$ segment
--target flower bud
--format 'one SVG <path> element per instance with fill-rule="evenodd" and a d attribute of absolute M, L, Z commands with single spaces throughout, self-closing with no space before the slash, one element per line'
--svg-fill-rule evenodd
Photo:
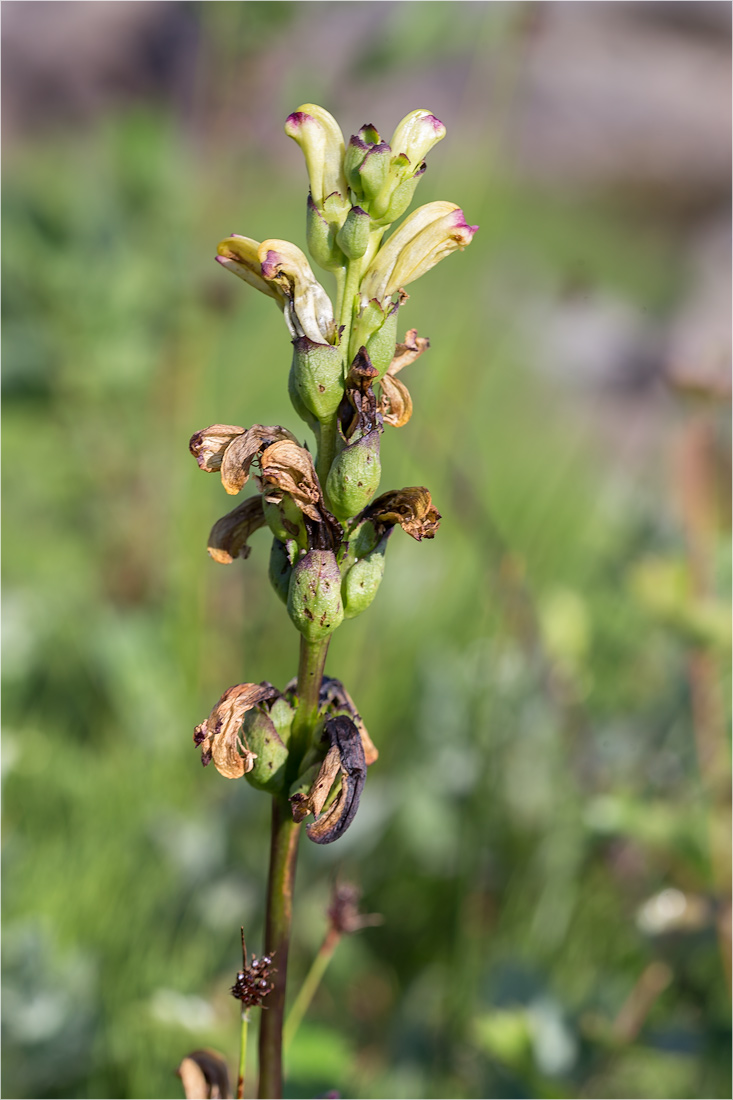
<path fill-rule="evenodd" d="M 289 587 L 292 570 L 291 556 L 288 550 L 288 544 L 275 537 L 273 541 L 270 554 L 268 576 L 271 584 L 276 593 L 283 603 L 287 604 Z M 287 541 L 292 545 L 292 540 Z"/>
<path fill-rule="evenodd" d="M 347 184 L 343 173 L 344 141 L 340 127 L 332 115 L 320 106 L 313 104 L 304 104 L 289 116 L 285 123 L 285 132 L 299 144 L 305 156 L 312 197 L 319 209 L 325 198 L 335 191 L 343 197 L 347 196 Z"/>
<path fill-rule="evenodd" d="M 318 209 L 309 192 L 307 203 L 306 238 L 309 251 L 314 260 L 324 269 L 332 271 L 340 269 L 344 264 L 344 256 L 336 241 L 336 237 L 340 223 L 337 219 L 330 220 Z M 327 200 L 325 207 L 329 205 Z"/>
<path fill-rule="evenodd" d="M 328 421 L 335 413 L 341 401 L 344 391 L 342 351 L 335 345 L 315 343 L 305 335 L 293 342 L 293 356 L 291 368 L 292 385 L 304 407 L 321 422 Z"/>
<path fill-rule="evenodd" d="M 389 192 L 385 192 L 385 201 L 375 208 L 381 211 L 379 216 L 374 212 L 374 224 L 378 226 L 387 226 L 396 221 L 406 212 L 412 201 L 417 186 L 425 171 L 424 162 L 412 175 L 403 180 L 397 182 Z"/>
<path fill-rule="evenodd" d="M 358 206 L 351 208 L 337 237 L 338 244 L 344 254 L 352 260 L 361 258 L 366 253 L 370 237 L 371 220 L 367 212 Z"/>
<path fill-rule="evenodd" d="M 380 430 L 374 429 L 364 436 L 345 447 L 335 458 L 328 475 L 326 491 L 334 513 L 340 520 L 346 520 L 358 514 L 369 502 L 378 488 L 381 475 L 381 468 L 379 451 L 380 443 Z"/>
<path fill-rule="evenodd" d="M 243 725 L 243 733 L 250 748 L 256 757 L 253 768 L 246 774 L 246 778 L 254 788 L 277 794 L 282 788 L 285 776 L 285 769 L 288 755 L 287 742 L 294 712 L 288 703 L 284 698 L 276 698 L 268 712 L 269 704 L 265 703 L 259 705 L 245 714 Z"/>
<path fill-rule="evenodd" d="M 378 132 L 370 124 L 360 130 L 358 135 L 352 136 L 346 151 L 344 161 L 344 170 L 348 183 L 354 192 L 368 201 L 374 199 L 384 186 L 392 157 L 392 151 L 387 143 L 382 142 Z"/>
<path fill-rule="evenodd" d="M 345 618 L 353 618 L 366 609 L 371 603 L 384 575 L 386 547 L 390 532 L 388 530 L 373 550 L 357 561 L 347 572 L 342 583 L 342 595 Z"/>
<path fill-rule="evenodd" d="M 430 112 L 424 109 L 417 109 L 408 114 L 398 125 L 390 142 L 391 148 L 395 154 L 403 154 L 408 158 L 411 165 L 417 166 L 423 161 L 426 155 L 446 134 L 446 129 L 442 122 Z"/>
<path fill-rule="evenodd" d="M 341 597 L 341 575 L 333 551 L 311 550 L 293 566 L 288 597 L 288 613 L 297 628 L 309 642 L 321 641 L 330 635 L 342 621 L 344 615 Z"/>

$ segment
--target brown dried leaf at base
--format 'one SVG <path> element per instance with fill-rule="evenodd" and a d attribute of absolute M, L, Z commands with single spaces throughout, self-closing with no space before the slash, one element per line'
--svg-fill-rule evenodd
<path fill-rule="evenodd" d="M 264 700 L 276 697 L 279 693 L 270 683 L 264 682 L 258 684 L 240 684 L 227 689 L 216 704 L 208 718 L 194 730 L 194 743 L 201 748 L 204 767 L 212 760 L 220 773 L 228 778 L 240 778 L 254 767 L 256 756 L 250 749 L 242 733 L 242 724 L 245 713 Z"/>
<path fill-rule="evenodd" d="M 322 494 L 311 455 L 308 451 L 291 438 L 272 443 L 263 453 L 261 459 L 261 469 L 263 488 L 267 502 L 279 503 L 283 493 L 288 493 L 302 512 L 314 521 L 322 521 L 320 506 Z"/>
<path fill-rule="evenodd" d="M 232 1096 L 227 1065 L 223 1056 L 213 1049 L 200 1049 L 192 1052 L 183 1059 L 176 1071 L 181 1080 L 186 1100 L 231 1100 Z"/>
<path fill-rule="evenodd" d="M 221 463 L 221 474 L 222 482 L 227 493 L 235 496 L 243 487 L 249 478 L 251 464 L 274 442 L 287 440 L 297 445 L 297 439 L 292 433 L 280 426 L 271 426 L 255 425 L 233 439 L 225 449 Z"/>
<path fill-rule="evenodd" d="M 220 470 L 224 453 L 227 448 L 236 437 L 244 434 L 245 429 L 239 426 L 220 424 L 215 424 L 195 433 L 191 438 L 189 444 L 189 449 L 197 461 L 199 468 L 207 472 L 215 472 Z"/>
<path fill-rule="evenodd" d="M 245 559 L 250 555 L 249 538 L 256 530 L 265 525 L 262 497 L 258 495 L 246 500 L 217 521 L 211 529 L 207 547 L 209 555 L 216 561 L 222 564 L 231 564 L 237 556 Z"/>
<path fill-rule="evenodd" d="M 389 491 L 381 495 L 365 509 L 360 518 L 371 520 L 378 531 L 384 531 L 390 527 L 399 524 L 407 534 L 419 541 L 425 538 L 432 539 L 438 529 L 441 516 L 432 504 L 431 495 L 427 488 L 418 486 Z"/>

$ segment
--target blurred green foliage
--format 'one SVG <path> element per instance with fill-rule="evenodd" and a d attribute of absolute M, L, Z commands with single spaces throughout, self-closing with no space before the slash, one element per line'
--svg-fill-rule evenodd
<path fill-rule="evenodd" d="M 544 193 L 494 163 L 485 171 L 483 143 L 461 156 L 457 144 L 419 199 L 455 199 L 482 228 L 472 247 L 422 280 L 404 311 L 404 323 L 431 337 L 432 349 L 409 373 L 416 413 L 408 427 L 383 437 L 384 488 L 426 483 L 445 518 L 435 542 L 416 545 L 397 532 L 390 544 L 385 580 L 371 611 L 336 634 L 327 666 L 351 691 L 380 750 L 354 828 L 331 850 L 303 844 L 298 876 L 291 987 L 303 977 L 323 933 L 330 884 L 337 873 L 362 883 L 365 907 L 386 921 L 342 943 L 289 1057 L 288 1096 L 312 1096 L 334 1087 L 352 1097 L 673 1097 L 729 1095 L 728 996 L 715 933 L 718 882 L 710 863 L 711 807 L 697 773 L 687 662 L 692 644 L 714 663 L 727 661 L 724 607 L 691 609 L 683 540 L 659 472 L 629 473 L 612 461 L 579 394 L 533 370 L 532 345 L 515 305 L 534 294 L 556 296 L 580 268 L 590 284 L 662 313 L 677 294 L 666 236 L 643 232 L 618 209 Z M 190 434 L 213 421 L 283 423 L 301 431 L 286 397 L 288 337 L 276 309 L 212 264 L 213 246 L 231 230 L 303 241 L 304 172 L 281 173 L 267 151 L 193 138 L 169 110 L 144 106 L 107 116 L 87 131 L 49 134 L 13 151 L 4 188 L 4 562 L 5 696 L 4 1089 L 15 1097 L 177 1097 L 176 1065 L 188 1050 L 208 1044 L 234 1055 L 238 1015 L 227 991 L 238 965 L 240 922 L 253 949 L 261 934 L 269 823 L 267 797 L 200 767 L 190 733 L 227 685 L 266 678 L 282 687 L 296 669 L 297 638 L 266 579 L 268 539 L 257 540 L 250 560 L 221 568 L 204 552 L 208 527 L 229 507 L 217 479 L 203 477 L 185 451 Z M 707 916 L 692 927 L 643 929 L 634 917 L 646 899 L 669 886 L 709 901 Z M 671 978 L 632 1034 L 620 1040 L 612 1026 L 650 964 L 662 960 Z M 235 62 L 224 10 L 250 8 L 255 20 L 288 5 L 211 5 L 202 26 L 224 58 Z M 422 32 L 437 50 L 440 21 Z M 303 85 L 282 114 L 310 95 Z"/>

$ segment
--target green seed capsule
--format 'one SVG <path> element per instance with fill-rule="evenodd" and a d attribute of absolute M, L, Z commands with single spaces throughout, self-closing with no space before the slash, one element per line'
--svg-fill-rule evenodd
<path fill-rule="evenodd" d="M 269 563 L 268 577 L 273 588 L 283 603 L 287 604 L 290 579 L 292 571 L 292 564 L 285 543 L 278 539 L 274 539 L 272 544 Z"/>
<path fill-rule="evenodd" d="M 328 421 L 333 417 L 342 399 L 344 390 L 342 355 L 341 349 L 333 345 L 316 343 L 304 336 L 293 341 L 293 355 L 290 378 L 294 390 L 302 406 L 320 422 Z"/>
<path fill-rule="evenodd" d="M 368 213 L 356 205 L 350 210 L 342 227 L 338 234 L 337 241 L 342 251 L 348 258 L 353 260 L 361 258 L 366 252 L 369 243 L 371 222 Z"/>
<path fill-rule="evenodd" d="M 245 714 L 243 725 L 243 732 L 251 751 L 257 755 L 252 770 L 246 773 L 247 780 L 255 788 L 277 794 L 283 787 L 288 751 L 271 717 L 260 707 L 255 707 Z M 291 722 L 293 713 L 289 707 Z"/>
<path fill-rule="evenodd" d="M 334 460 L 327 479 L 327 493 L 334 513 L 340 520 L 347 520 L 358 514 L 369 502 L 378 488 L 381 476 L 381 468 L 379 451 L 380 443 L 380 432 L 376 429 L 357 441 L 346 446 Z"/>
<path fill-rule="evenodd" d="M 341 596 L 341 575 L 335 556 L 332 551 L 311 550 L 294 565 L 290 581 L 288 599 L 288 611 L 293 622 L 306 639 L 311 642 L 321 641 L 330 635 L 343 620 L 344 614 Z"/>
<path fill-rule="evenodd" d="M 385 535 L 376 547 L 364 557 L 358 560 L 348 571 L 342 583 L 342 595 L 345 618 L 353 618 L 366 609 L 372 602 L 383 577 L 385 566 L 385 552 L 389 535 Z"/>

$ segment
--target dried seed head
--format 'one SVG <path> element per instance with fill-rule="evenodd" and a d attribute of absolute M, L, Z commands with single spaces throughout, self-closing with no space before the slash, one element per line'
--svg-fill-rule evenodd
<path fill-rule="evenodd" d="M 232 996 L 241 1002 L 244 1008 L 259 1007 L 274 987 L 270 977 L 274 969 L 272 965 L 273 959 L 271 955 L 266 954 L 259 958 L 253 954 L 251 958 L 251 964 L 247 963 L 247 954 L 243 927 L 241 931 L 243 961 L 242 968 L 237 974 L 235 982 L 231 989 Z"/>
<path fill-rule="evenodd" d="M 297 792 L 290 797 L 294 820 L 299 822 L 311 813 L 315 815 L 316 821 L 305 829 L 310 840 L 320 844 L 332 843 L 344 833 L 355 817 L 366 776 L 366 764 L 364 750 L 359 732 L 354 722 L 344 714 L 327 719 L 324 725 L 324 737 L 328 738 L 331 745 L 308 794 Z M 340 779 L 340 787 L 330 804 L 326 805 L 329 795 Z"/>

